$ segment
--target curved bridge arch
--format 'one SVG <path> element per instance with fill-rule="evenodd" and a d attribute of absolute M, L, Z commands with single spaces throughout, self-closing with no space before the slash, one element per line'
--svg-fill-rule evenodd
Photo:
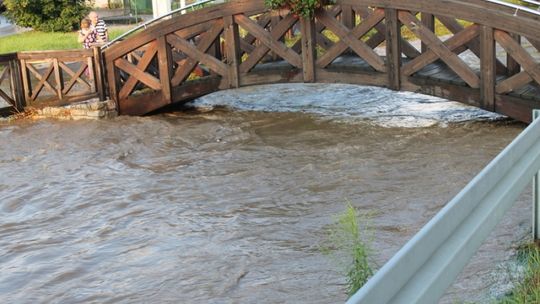
<path fill-rule="evenodd" d="M 318 12 L 313 20 L 302 19 L 286 11 L 272 12 L 265 7 L 263 0 L 238 0 L 213 6 L 166 20 L 108 48 L 104 52 L 110 96 L 117 102 L 121 114 L 142 115 L 170 104 L 186 101 L 219 90 L 259 84 L 295 82 L 344 83 L 378 86 L 427 94 L 459 101 L 528 122 L 533 108 L 540 108 L 540 15 L 479 0 L 458 1 L 444 0 L 419 1 L 415 0 L 337 0 L 335 5 L 328 6 Z M 421 46 L 413 45 L 407 36 L 420 39 Z M 438 32 L 436 28 L 446 28 L 444 37 Z"/>

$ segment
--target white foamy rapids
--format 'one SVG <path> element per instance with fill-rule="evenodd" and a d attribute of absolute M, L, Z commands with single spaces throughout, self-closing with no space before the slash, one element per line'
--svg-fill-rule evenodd
<path fill-rule="evenodd" d="M 384 127 L 408 127 L 413 128 L 470 121 L 500 120 L 506 117 L 456 102 L 425 95 L 407 92 L 398 92 L 382 88 L 374 87 L 343 84 L 273 84 L 275 85 L 254 86 L 218 92 L 201 97 L 188 105 L 201 109 L 223 106 L 236 110 L 245 111 L 290 112 L 301 112 L 319 115 L 326 118 L 342 120 L 366 120 Z"/>

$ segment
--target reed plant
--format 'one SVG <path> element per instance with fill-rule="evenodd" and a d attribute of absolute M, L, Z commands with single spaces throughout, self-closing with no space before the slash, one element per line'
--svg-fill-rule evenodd
<path fill-rule="evenodd" d="M 340 267 L 344 269 L 347 277 L 347 291 L 349 296 L 353 295 L 356 291 L 362 287 L 373 274 L 371 258 L 372 251 L 370 247 L 373 237 L 373 231 L 371 224 L 372 213 L 368 213 L 360 214 L 349 202 L 345 211 L 335 217 L 334 223 L 328 228 L 325 244 L 321 247 L 323 252 L 328 255 L 332 255 Z"/>

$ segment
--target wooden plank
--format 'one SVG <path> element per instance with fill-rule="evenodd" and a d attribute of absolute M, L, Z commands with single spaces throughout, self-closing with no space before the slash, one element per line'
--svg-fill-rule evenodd
<path fill-rule="evenodd" d="M 173 102 L 176 103 L 192 100 L 195 98 L 214 92 L 219 90 L 219 85 L 223 77 L 215 76 L 211 76 L 196 81 L 192 81 L 185 83 L 180 86 L 173 88 L 173 95 L 174 97 Z"/>
<path fill-rule="evenodd" d="M 421 21 L 424 26 L 428 29 L 433 32 L 435 32 L 435 19 L 433 14 L 422 12 L 421 15 Z M 421 53 L 425 53 L 429 50 L 428 46 L 423 42 L 422 41 L 421 48 Z"/>
<path fill-rule="evenodd" d="M 319 21 L 340 38 L 340 42 L 336 44 L 333 48 L 327 52 L 328 56 L 326 54 L 317 61 L 317 67 L 324 67 L 333 61 L 335 59 L 331 59 L 334 55 L 338 56 L 341 50 L 345 51 L 347 47 L 349 47 L 372 66 L 376 71 L 385 72 L 386 68 L 383 60 L 372 49 L 358 38 L 364 35 L 360 33 L 369 31 L 374 26 L 369 26 L 373 23 L 378 23 L 377 19 L 382 18 L 384 11 L 379 10 L 373 13 L 374 17 L 364 21 L 357 27 L 351 31 L 346 28 L 326 12 L 324 11 L 320 11 L 315 15 Z"/>
<path fill-rule="evenodd" d="M 110 99 L 111 98 L 115 103 L 118 110 L 119 108 L 120 100 L 119 96 L 120 80 L 119 70 L 115 67 L 114 61 L 110 60 L 109 61 L 105 61 L 107 74 L 107 85 Z"/>
<path fill-rule="evenodd" d="M 442 16 L 437 17 L 441 23 L 449 30 L 454 34 L 458 34 L 467 28 L 464 27 L 453 18 Z M 474 39 L 465 43 L 466 48 L 472 52 L 479 58 L 481 58 L 480 43 L 478 40 Z M 498 59 L 496 59 L 496 63 L 497 73 L 501 74 L 506 73 L 506 66 Z M 463 49 L 455 53 L 460 53 L 467 49 Z M 480 25 L 473 24 L 472 26 L 478 27 Z"/>
<path fill-rule="evenodd" d="M 372 48 L 375 48 L 385 41 L 386 37 L 385 32 L 386 34 L 386 25 L 381 23 L 375 25 L 376 33 L 369 38 L 366 42 L 367 45 Z M 401 42 L 401 48 L 403 53 L 409 58 L 414 58 L 420 55 L 420 52 L 405 39 L 401 39 L 400 44 Z M 362 19 L 367 19 L 372 12 L 368 7 L 352 6 L 357 14 L 361 16 Z"/>
<path fill-rule="evenodd" d="M 17 52 L 17 59 L 23 59 L 28 61 L 32 61 L 47 60 L 53 58 L 57 58 L 63 61 L 66 61 L 72 59 L 76 60 L 85 57 L 89 57 L 93 55 L 93 51 L 89 49 L 82 49 L 80 50 L 56 51 L 57 50 L 51 51 L 43 51 L 21 52 Z"/>
<path fill-rule="evenodd" d="M 203 34 L 196 48 L 202 53 L 206 53 L 222 32 L 224 28 L 224 24 L 222 20 L 216 20 L 213 24 L 209 31 Z M 188 59 L 179 64 L 177 69 L 171 81 L 172 86 L 176 86 L 185 81 L 193 71 L 199 62 L 196 58 L 193 58 L 188 55 Z"/>
<path fill-rule="evenodd" d="M 144 71 L 139 69 L 130 63 L 126 60 L 122 58 L 116 60 L 115 65 L 130 75 L 130 79 L 135 78 L 139 81 L 143 83 L 152 89 L 157 90 L 161 90 L 161 84 L 160 80 L 155 77 L 154 76 L 144 72 Z M 124 85 L 121 92 L 121 99 L 126 97 L 132 92 L 124 91 L 126 86 Z"/>
<path fill-rule="evenodd" d="M 31 86 L 26 60 L 22 59 L 20 60 L 21 66 L 22 77 L 24 92 L 24 99 L 25 103 L 27 106 L 31 105 L 30 95 L 31 96 L 32 95 Z"/>
<path fill-rule="evenodd" d="M 253 69 L 269 51 L 271 49 L 265 44 L 261 44 L 253 50 L 245 61 L 241 63 L 240 68 L 240 73 L 246 73 Z M 287 15 L 284 19 L 273 28 L 270 34 L 273 40 L 277 43 L 283 43 L 277 40 L 281 39 L 285 34 L 286 34 L 288 30 L 295 25 L 298 19 L 292 15 Z"/>
<path fill-rule="evenodd" d="M 104 81 L 103 66 L 103 60 L 101 51 L 100 47 L 94 47 L 93 50 L 93 57 L 95 64 L 94 63 L 95 69 L 95 83 L 97 91 L 100 101 L 104 101 L 106 98 L 105 85 Z"/>
<path fill-rule="evenodd" d="M 175 35 L 167 35 L 167 41 L 177 49 L 183 52 L 188 56 L 201 63 L 207 66 L 212 70 L 216 72 L 224 77 L 227 77 L 228 71 L 227 67 L 224 63 L 213 57 L 208 54 L 204 53 L 198 49 L 189 42 Z M 211 40 L 209 47 L 213 42 Z"/>
<path fill-rule="evenodd" d="M 227 74 L 229 88 L 238 88 L 240 85 L 239 73 L 239 69 L 241 61 L 240 56 L 240 37 L 238 25 L 234 21 L 233 16 L 225 16 L 224 19 L 224 27 L 225 31 L 224 35 L 225 43 L 225 51 L 228 67 L 228 76 Z"/>
<path fill-rule="evenodd" d="M 302 50 L 303 70 L 303 74 L 304 82 L 309 83 L 315 82 L 316 80 L 315 64 L 316 58 L 316 31 L 314 19 L 310 18 L 301 18 L 300 20 L 302 36 Z"/>
<path fill-rule="evenodd" d="M 521 65 L 522 68 L 540 85 L 540 66 L 535 60 L 515 39 L 515 38 L 503 31 L 497 30 L 495 32 L 495 38 L 498 43 L 506 50 L 509 55 L 515 59 L 517 63 Z"/>
<path fill-rule="evenodd" d="M 496 68 L 496 53 L 493 27 L 482 26 L 480 41 L 481 57 L 480 55 L 481 63 L 481 93 L 480 95 L 482 108 L 486 109 L 493 112 L 495 111 L 495 90 Z"/>
<path fill-rule="evenodd" d="M 150 43 L 151 47 L 147 49 L 140 61 L 137 64 L 135 69 L 141 71 L 144 75 L 144 72 L 153 59 L 157 52 L 157 43 L 158 42 L 154 41 Z M 126 81 L 121 89 L 118 93 L 119 99 L 124 99 L 131 94 L 140 79 L 129 72 L 130 76 Z M 125 59 L 120 58 L 115 62 L 118 62 Z M 116 75 L 117 81 L 119 81 L 119 77 Z M 132 65 L 128 61 L 127 64 Z M 117 64 L 114 65 L 116 68 Z"/>
<path fill-rule="evenodd" d="M 95 71 L 93 59 L 92 57 L 88 57 L 87 59 L 88 71 L 88 75 L 87 75 L 90 81 L 90 91 L 93 92 L 97 92 L 97 90 L 95 84 L 95 77 L 94 73 Z"/>
<path fill-rule="evenodd" d="M 272 35 L 260 27 L 254 22 L 243 14 L 234 16 L 235 22 L 239 24 L 243 28 L 259 39 L 259 41 L 267 46 L 271 50 L 275 52 L 284 59 L 294 66 L 301 69 L 303 66 L 301 57 L 295 52 L 291 49 L 286 46 L 282 43 L 273 39 Z"/>
<path fill-rule="evenodd" d="M 367 85 L 385 87 L 388 83 L 388 76 L 382 73 L 362 72 L 364 71 L 350 72 L 336 71 L 325 69 L 317 69 L 317 81 L 321 83 L 339 83 L 350 84 Z"/>
<path fill-rule="evenodd" d="M 507 69 L 507 76 L 512 76 L 517 74 L 521 72 L 521 67 L 519 63 L 509 54 L 507 56 L 507 65 L 506 63 Z M 521 45 L 521 36 L 520 36 L 516 34 L 510 34 L 510 37 L 515 40 L 517 44 Z"/>
<path fill-rule="evenodd" d="M 455 54 L 445 46 L 443 42 L 440 41 L 434 33 L 425 28 L 417 18 L 408 12 L 400 11 L 399 14 L 399 20 L 413 32 L 423 41 L 428 44 L 430 49 L 465 81 L 471 88 L 479 88 L 480 84 L 480 80 L 476 73 Z"/>
<path fill-rule="evenodd" d="M 356 17 L 355 12 L 352 7 L 351 5 L 341 5 L 341 11 L 342 9 L 341 18 L 342 24 L 347 28 L 351 30 L 352 29 L 356 26 Z"/>
<path fill-rule="evenodd" d="M 48 82 L 48 79 L 52 73 L 54 69 L 54 68 L 53 64 L 50 64 L 44 75 L 41 75 L 35 68 L 32 64 L 28 63 L 27 62 L 27 67 L 30 72 L 32 72 L 38 81 L 38 83 L 34 89 L 32 89 L 33 93 L 30 97 L 32 101 L 36 100 L 37 97 L 41 91 L 43 87 L 46 87 L 52 94 L 56 94 L 56 92 L 52 85 Z"/>
<path fill-rule="evenodd" d="M 439 57 L 434 51 L 428 48 L 426 52 L 419 56 L 413 59 L 403 66 L 402 71 L 404 75 L 409 76 L 416 72 L 420 70 L 424 67 L 436 61 Z M 444 44 L 450 51 L 453 51 L 477 36 L 480 34 L 480 27 L 477 25 L 472 25 L 445 41 Z"/>
<path fill-rule="evenodd" d="M 64 84 L 61 73 L 61 70 L 58 63 L 58 59 L 54 58 L 53 61 L 54 72 L 56 84 L 56 93 L 59 100 L 62 100 L 63 98 L 63 88 Z"/>
<path fill-rule="evenodd" d="M 388 88 L 395 90 L 400 90 L 401 86 L 401 52 L 400 43 L 401 33 L 397 10 L 388 8 L 385 10 L 386 30 L 386 60 L 388 79 Z"/>
<path fill-rule="evenodd" d="M 87 64 L 82 63 L 77 72 L 74 72 L 68 67 L 63 63 L 60 63 L 60 67 L 67 73 L 72 77 L 68 83 L 64 88 L 63 93 L 65 95 L 69 94 L 68 93 L 72 88 L 77 81 L 85 85 L 91 90 L 91 86 L 83 79 L 81 77 L 83 73 L 87 67 Z"/>
<path fill-rule="evenodd" d="M 163 98 L 162 103 L 172 103 L 172 98 L 171 79 L 172 57 L 170 53 L 170 47 L 165 37 L 162 36 L 157 39 L 157 49 L 159 72 L 159 77 L 161 85 L 161 90 L 162 92 L 161 97 Z"/>
<path fill-rule="evenodd" d="M 529 74 L 525 72 L 520 73 L 512 76 L 498 83 L 496 87 L 496 93 L 499 94 L 504 94 L 509 93 L 524 86 L 533 81 L 533 79 Z"/>

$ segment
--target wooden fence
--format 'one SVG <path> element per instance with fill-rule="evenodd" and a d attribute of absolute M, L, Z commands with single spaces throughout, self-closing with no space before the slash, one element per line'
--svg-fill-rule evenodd
<path fill-rule="evenodd" d="M 93 98 L 105 99 L 106 95 L 102 69 L 101 52 L 99 48 L 85 50 L 51 51 L 27 52 L 21 52 L 0 56 L 0 97 L 11 106 L 7 109 L 3 109 L 3 113 L 23 110 L 26 106 L 38 107 L 63 105 Z"/>

